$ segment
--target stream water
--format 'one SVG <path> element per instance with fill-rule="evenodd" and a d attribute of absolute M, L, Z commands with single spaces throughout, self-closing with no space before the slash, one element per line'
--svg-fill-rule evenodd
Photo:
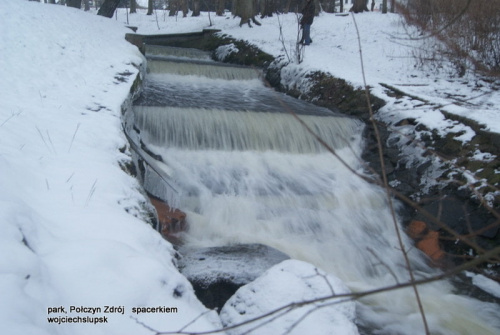
<path fill-rule="evenodd" d="M 363 125 L 358 121 L 277 93 L 264 85 L 257 70 L 218 64 L 199 52 L 184 50 L 164 48 L 150 48 L 149 72 L 144 84 L 144 92 L 134 107 L 135 128 L 141 141 L 163 161 L 159 165 L 168 184 L 147 168 L 144 183 L 146 190 L 187 213 L 189 229 L 182 237 L 188 247 L 220 246 L 241 243 L 261 243 L 277 248 L 291 257 L 309 262 L 340 278 L 355 292 L 370 290 L 409 281 L 409 276 L 396 235 L 393 221 L 384 191 L 358 177 L 352 172 L 365 173 L 360 156 L 363 144 L 361 136 Z M 428 323 L 432 334 L 499 334 L 498 306 L 456 294 L 450 282 L 442 281 L 418 287 Z M 412 289 L 400 289 L 361 298 L 357 304 L 357 321 L 362 334 L 424 334 L 422 321 Z M 423 255 L 404 237 L 416 280 L 437 274 L 438 270 L 429 267 Z M 296 113 L 300 119 L 334 149 L 341 161 L 323 148 L 289 111 Z"/>

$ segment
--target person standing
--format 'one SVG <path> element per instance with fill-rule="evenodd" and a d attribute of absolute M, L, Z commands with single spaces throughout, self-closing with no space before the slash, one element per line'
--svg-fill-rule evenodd
<path fill-rule="evenodd" d="M 306 0 L 306 3 L 304 7 L 301 12 L 302 13 L 302 17 L 300 21 L 300 22 L 303 32 L 301 43 L 308 45 L 313 41 L 310 37 L 310 28 L 313 22 L 314 17 L 315 13 L 315 7 L 314 0 Z"/>

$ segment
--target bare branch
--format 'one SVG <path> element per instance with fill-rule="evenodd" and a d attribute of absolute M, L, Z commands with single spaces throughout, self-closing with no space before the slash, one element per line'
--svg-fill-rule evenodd
<path fill-rule="evenodd" d="M 355 26 L 358 40 L 361 68 L 365 90 L 366 97 L 370 115 L 376 136 L 383 181 L 384 187 L 386 191 L 388 203 L 390 208 L 395 230 L 398 240 L 410 277 L 412 284 L 415 280 L 411 264 L 403 242 L 393 203 L 390 189 L 388 183 L 387 176 L 385 172 L 385 165 L 383 157 L 382 145 L 377 124 L 374 120 L 373 112 L 371 106 L 369 91 L 366 82 L 360 36 L 358 27 L 356 21 L 355 16 L 352 14 L 353 21 Z M 426 334 L 430 334 L 430 332 L 417 286 L 412 285 L 425 330 Z"/>

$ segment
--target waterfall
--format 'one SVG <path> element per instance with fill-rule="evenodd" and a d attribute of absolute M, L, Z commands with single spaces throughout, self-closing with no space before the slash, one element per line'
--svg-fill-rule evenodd
<path fill-rule="evenodd" d="M 268 150 L 295 153 L 312 153 L 326 150 L 307 129 L 290 114 L 276 113 L 258 113 L 250 111 L 232 111 L 216 109 L 167 107 L 149 107 L 139 106 L 135 108 L 136 116 L 136 125 L 146 130 L 148 143 L 194 150 L 254 150 L 261 151 Z M 332 149 L 354 144 L 356 137 L 359 143 L 360 124 L 351 119 L 336 117 L 327 117 L 307 115 L 303 115 L 299 118 L 317 135 L 324 139 Z"/>
<path fill-rule="evenodd" d="M 151 151 L 162 158 L 162 165 L 178 193 L 176 205 L 188 214 L 189 230 L 182 235 L 186 245 L 194 247 L 220 246 L 241 243 L 261 243 L 274 247 L 294 258 L 309 262 L 339 277 L 355 292 L 375 289 L 407 282 L 409 277 L 394 229 L 393 218 L 389 210 L 385 191 L 354 174 L 366 174 L 364 165 L 360 158 L 362 150 L 362 125 L 355 119 L 340 116 L 315 106 L 292 100 L 268 89 L 256 78 L 239 77 L 242 68 L 218 67 L 208 64 L 209 69 L 199 69 L 203 64 L 183 62 L 181 71 L 171 64 L 150 66 L 152 72 L 146 81 L 144 95 L 134 108 L 135 120 L 141 139 Z M 495 306 L 455 294 L 453 286 L 445 280 L 420 286 L 419 290 L 432 334 L 498 334 Z M 423 326 L 412 288 L 407 288 L 365 297 L 357 301 L 358 324 L 365 334 L 424 334 Z M 417 280 L 438 274 L 438 270 L 429 267 L 423 256 L 404 235 L 404 242 Z M 335 151 L 335 155 L 327 152 L 289 113 L 293 111 Z M 227 76 L 229 80 L 221 80 L 233 69 L 236 74 Z M 225 73 L 210 77 L 216 69 Z"/>

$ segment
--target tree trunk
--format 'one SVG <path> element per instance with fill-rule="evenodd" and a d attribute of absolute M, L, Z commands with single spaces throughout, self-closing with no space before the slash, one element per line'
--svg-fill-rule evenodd
<path fill-rule="evenodd" d="M 335 0 L 320 0 L 321 9 L 325 12 L 328 13 L 335 13 Z M 340 0 L 340 2 L 341 4 L 343 0 Z"/>
<path fill-rule="evenodd" d="M 261 18 L 268 17 L 272 17 L 275 12 L 277 12 L 277 1 L 275 0 L 260 0 L 260 8 Z"/>
<path fill-rule="evenodd" d="M 365 0 L 353 0 L 353 5 L 350 10 L 351 12 L 358 13 L 365 11 L 369 11 L 367 7 L 367 1 Z"/>
<path fill-rule="evenodd" d="M 153 0 L 148 0 L 148 8 L 147 15 L 152 15 L 153 13 Z"/>
<path fill-rule="evenodd" d="M 84 9 L 85 11 L 89 11 L 90 9 L 90 4 L 89 0 L 83 0 L 84 4 Z"/>
<path fill-rule="evenodd" d="M 395 0 L 391 0 L 390 3 L 390 12 L 393 13 L 395 12 Z"/>
<path fill-rule="evenodd" d="M 120 1 L 121 0 L 105 0 L 102 5 L 99 9 L 97 15 L 100 15 L 105 17 L 112 18 L 117 7 Z"/>
<path fill-rule="evenodd" d="M 255 15 L 254 0 L 235 0 L 234 5 L 233 11 L 233 15 L 241 18 L 240 22 L 240 26 L 247 23 L 251 28 L 251 21 L 260 26 L 260 23 L 255 19 Z"/>
<path fill-rule="evenodd" d="M 290 10 L 291 2 L 291 0 L 286 0 L 286 2 L 284 6 L 283 11 L 284 14 L 288 14 Z"/>
<path fill-rule="evenodd" d="M 200 16 L 200 0 L 194 0 L 193 3 L 193 11 L 192 15 L 193 17 L 197 17 Z"/>
<path fill-rule="evenodd" d="M 81 0 L 67 0 L 66 3 L 68 7 L 71 7 L 81 9 Z"/>
<path fill-rule="evenodd" d="M 216 0 L 216 15 L 218 16 L 222 16 L 224 15 L 225 5 L 225 1 L 223 0 Z"/>
<path fill-rule="evenodd" d="M 387 0 L 383 0 L 382 3 L 382 13 L 385 14 L 387 13 Z"/>
<path fill-rule="evenodd" d="M 168 2 L 169 16 L 171 17 L 175 16 L 177 12 L 178 8 L 178 0 L 171 0 Z"/>
<path fill-rule="evenodd" d="M 129 13 L 136 13 L 137 11 L 136 12 L 137 5 L 136 0 L 130 0 L 130 9 Z"/>
<path fill-rule="evenodd" d="M 339 12 L 342 13 L 344 12 L 344 0 L 340 0 L 339 2 L 340 6 L 339 8 Z"/>
<path fill-rule="evenodd" d="M 186 17 L 188 13 L 188 0 L 180 0 L 181 2 L 181 8 L 183 13 L 183 17 Z"/>

